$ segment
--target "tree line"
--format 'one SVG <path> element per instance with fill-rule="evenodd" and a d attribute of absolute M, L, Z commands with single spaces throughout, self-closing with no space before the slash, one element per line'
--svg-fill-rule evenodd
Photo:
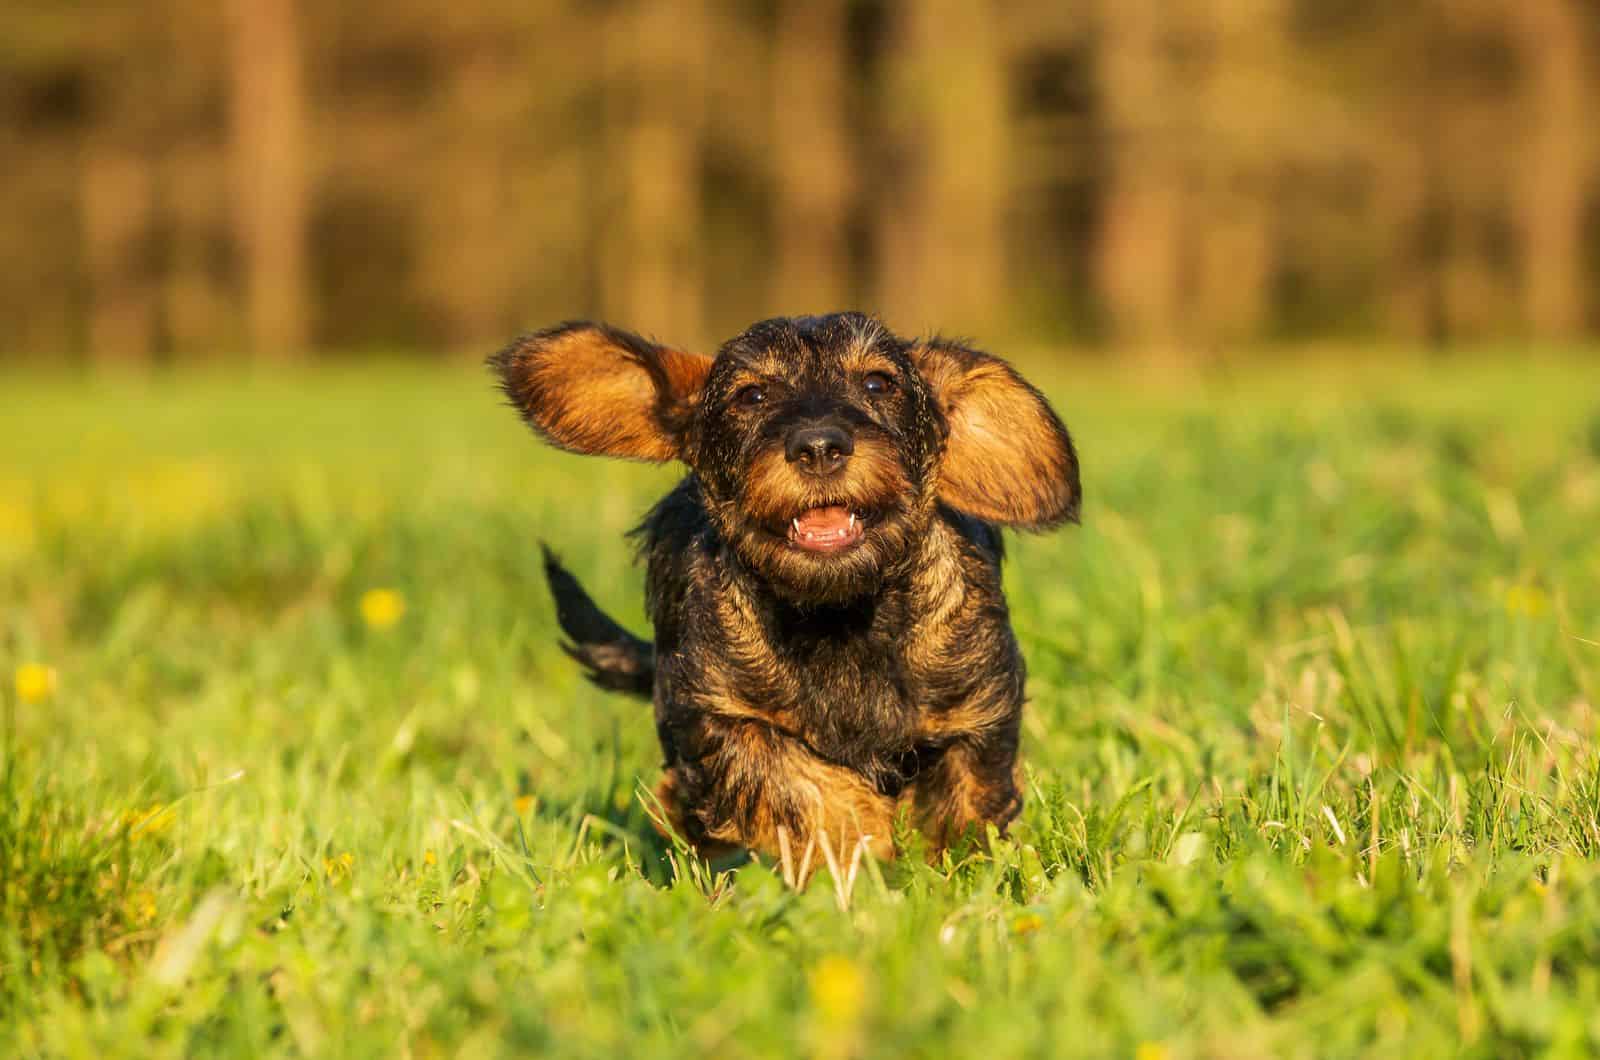
<path fill-rule="evenodd" d="M 879 312 L 897 328 L 1209 352 L 1323 336 L 1428 343 L 1582 340 L 1600 327 L 1600 184 L 1594 114 L 1600 111 L 1600 7 L 1589 0 L 468 0 L 457 1 L 153 0 L 16 0 L 0 13 L 0 354 L 128 360 L 241 353 L 283 357 L 311 350 L 480 349 L 526 327 L 579 315 L 604 317 L 674 341 L 707 342 L 763 316 L 855 307 Z"/>

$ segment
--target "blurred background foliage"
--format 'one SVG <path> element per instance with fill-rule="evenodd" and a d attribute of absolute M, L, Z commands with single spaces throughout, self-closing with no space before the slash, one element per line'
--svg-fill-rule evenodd
<path fill-rule="evenodd" d="M 10 357 L 120 361 L 374 348 L 483 351 L 523 328 L 577 315 L 603 316 L 678 343 L 708 343 L 766 315 L 858 307 L 880 312 L 897 328 L 1215 356 L 1226 349 L 1324 338 L 1416 344 L 1577 342 L 1600 329 L 1600 197 L 1593 115 L 1600 106 L 1600 9 L 1590 0 L 591 0 L 309 3 L 304 0 L 10 0 L 0 11 L 0 343 Z"/>

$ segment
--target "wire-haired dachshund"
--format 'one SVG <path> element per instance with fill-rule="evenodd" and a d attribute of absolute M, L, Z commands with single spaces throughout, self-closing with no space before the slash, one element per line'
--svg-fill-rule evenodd
<path fill-rule="evenodd" d="M 647 596 L 655 644 L 637 638 L 604 614 L 552 556 L 545 561 L 568 651 L 602 687 L 652 696 L 665 771 L 656 793 L 671 826 L 708 856 L 743 847 L 775 856 L 791 837 L 803 844 L 823 834 L 841 851 L 861 842 L 880 857 L 893 855 L 892 824 L 903 811 L 937 851 L 991 823 L 1003 831 L 1021 808 L 1016 773 L 1025 674 L 1001 585 L 1002 525 L 1040 531 L 1078 518 L 1079 464 L 1068 432 L 1042 395 L 1005 362 L 955 341 L 900 339 L 869 316 L 849 313 L 762 321 L 727 342 L 714 357 L 668 348 L 603 324 L 568 323 L 520 338 L 490 359 L 506 395 L 527 422 L 551 443 L 576 453 L 686 464 L 688 473 L 634 531 L 647 562 Z"/>

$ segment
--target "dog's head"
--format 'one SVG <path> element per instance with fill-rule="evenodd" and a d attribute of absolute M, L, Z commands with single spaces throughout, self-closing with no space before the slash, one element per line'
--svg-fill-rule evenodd
<path fill-rule="evenodd" d="M 510 400 L 532 426 L 554 444 L 574 452 L 656 461 L 681 460 L 695 472 L 716 530 L 744 561 L 784 596 L 799 602 L 837 603 L 877 591 L 885 574 L 904 561 L 939 503 L 994 523 L 1038 530 L 1077 518 L 1080 497 L 1078 465 L 1069 434 L 1043 397 L 1003 361 L 953 342 L 900 340 L 867 316 L 852 314 L 765 320 L 726 343 L 715 357 L 673 350 L 603 325 L 571 323 L 521 338 L 490 359 Z"/>

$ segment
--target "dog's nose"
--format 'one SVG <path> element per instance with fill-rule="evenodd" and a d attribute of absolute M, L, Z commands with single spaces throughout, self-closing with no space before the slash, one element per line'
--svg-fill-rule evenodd
<path fill-rule="evenodd" d="M 836 426 L 812 426 L 792 430 L 786 438 L 786 459 L 804 472 L 820 475 L 831 474 L 839 469 L 853 453 L 853 441 L 848 433 Z"/>

